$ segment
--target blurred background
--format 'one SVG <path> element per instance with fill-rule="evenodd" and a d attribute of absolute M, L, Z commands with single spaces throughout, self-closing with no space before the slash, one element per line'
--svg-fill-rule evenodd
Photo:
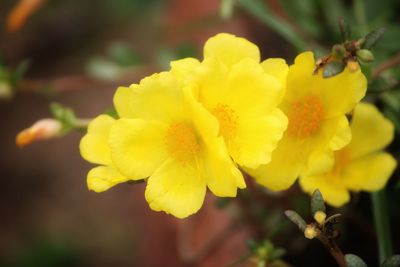
<path fill-rule="evenodd" d="M 321 56 L 328 52 L 332 45 L 340 42 L 338 18 L 343 17 L 350 26 L 352 35 L 357 38 L 377 27 L 384 26 L 388 30 L 374 51 L 376 60 L 372 68 L 386 60 L 398 56 L 400 45 L 400 2 L 395 0 L 330 0 L 267 0 L 201 0 L 88 0 L 84 1 L 58 0 L 2 0 L 0 4 L 0 193 L 0 266 L 20 267 L 37 266 L 44 267 L 67 266 L 252 266 L 248 261 L 230 265 L 249 254 L 248 240 L 269 238 L 275 245 L 287 249 L 283 259 L 293 266 L 337 266 L 328 252 L 316 241 L 305 240 L 300 231 L 282 216 L 283 211 L 289 208 L 308 215 L 309 198 L 296 187 L 277 195 L 252 185 L 255 195 L 243 190 L 244 205 L 208 196 L 204 207 L 195 215 L 181 221 L 167 215 L 150 211 L 144 199 L 144 184 L 122 184 L 100 194 L 87 191 L 86 175 L 91 166 L 79 156 L 78 145 L 83 133 L 74 132 L 61 138 L 36 143 L 21 150 L 15 144 L 16 134 L 40 118 L 51 117 L 48 104 L 57 102 L 72 108 L 79 117 L 90 118 L 109 109 L 112 105 L 112 96 L 117 86 L 127 86 L 154 72 L 168 69 L 169 61 L 189 56 L 201 57 L 203 44 L 211 36 L 220 32 L 229 32 L 249 39 L 261 48 L 262 57 L 284 57 L 291 63 L 298 51 L 313 50 Z M 352 203 L 339 211 L 345 216 L 341 224 L 342 236 L 339 243 L 343 251 L 357 253 L 371 266 L 377 266 L 376 238 L 372 220 L 369 194 L 362 193 L 353 197 Z M 399 177 L 397 172 L 390 181 L 388 191 L 395 252 L 400 251 L 399 211 Z M 393 90 L 379 96 L 376 101 L 400 130 L 400 94 Z M 371 87 L 383 86 L 400 77 L 400 73 L 397 67 Z M 398 138 L 390 149 L 398 157 Z"/>

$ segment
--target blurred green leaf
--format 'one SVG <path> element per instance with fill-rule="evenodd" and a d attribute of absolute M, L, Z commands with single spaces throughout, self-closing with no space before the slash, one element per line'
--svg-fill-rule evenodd
<path fill-rule="evenodd" d="M 307 225 L 303 218 L 297 213 L 294 211 L 290 210 L 286 210 L 285 213 L 286 216 L 294 223 L 298 226 L 300 230 L 304 232 L 305 229 Z"/>
<path fill-rule="evenodd" d="M 31 63 L 27 60 L 24 60 L 18 64 L 14 71 L 12 71 L 10 79 L 11 85 L 15 88 L 18 84 L 23 78 L 29 68 L 30 64 Z"/>
<path fill-rule="evenodd" d="M 323 197 L 321 193 L 317 188 L 313 193 L 311 199 L 311 211 L 312 217 L 317 211 L 321 211 L 325 213 L 326 213 L 326 209 Z"/>
<path fill-rule="evenodd" d="M 346 254 L 345 256 L 345 260 L 348 267 L 367 267 L 366 263 L 359 257 L 357 255 L 353 254 Z"/>
<path fill-rule="evenodd" d="M 94 57 L 87 63 L 86 67 L 86 71 L 88 75 L 96 79 L 101 80 L 112 81 L 117 79 L 119 78 L 122 72 L 122 67 L 117 64 L 116 63 L 106 59 L 99 57 Z"/>
<path fill-rule="evenodd" d="M 387 259 L 382 263 L 381 267 L 399 267 L 400 265 L 400 255 L 394 255 L 392 256 Z"/>
<path fill-rule="evenodd" d="M 123 67 L 134 66 L 138 65 L 140 62 L 139 57 L 133 50 L 129 45 L 123 42 L 115 42 L 111 44 L 111 45 L 108 49 L 107 54 L 110 58 L 113 61 Z"/>
<path fill-rule="evenodd" d="M 385 28 L 383 28 L 381 27 L 374 30 L 369 33 L 364 37 L 365 41 L 363 42 L 362 47 L 364 49 L 371 49 L 385 33 Z"/>

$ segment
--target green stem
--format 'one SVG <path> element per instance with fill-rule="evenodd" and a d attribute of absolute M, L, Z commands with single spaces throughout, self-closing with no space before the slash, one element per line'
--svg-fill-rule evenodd
<path fill-rule="evenodd" d="M 294 46 L 295 46 L 297 50 L 301 51 L 305 50 L 309 47 L 308 43 L 301 38 L 292 28 L 288 23 L 277 16 L 272 12 L 268 8 L 264 2 L 257 0 L 236 0 L 238 5 L 240 6 L 249 13 L 253 16 L 272 29 L 284 38 Z"/>
<path fill-rule="evenodd" d="M 392 255 L 392 247 L 390 226 L 386 194 L 385 189 L 377 192 L 371 193 L 372 200 L 372 204 L 375 226 L 378 241 L 379 255 L 379 261 L 381 265 L 385 259 Z"/>
<path fill-rule="evenodd" d="M 354 14 L 358 24 L 359 24 L 362 34 L 366 34 L 368 31 L 368 24 L 366 16 L 365 9 L 364 0 L 353 0 L 353 4 Z"/>

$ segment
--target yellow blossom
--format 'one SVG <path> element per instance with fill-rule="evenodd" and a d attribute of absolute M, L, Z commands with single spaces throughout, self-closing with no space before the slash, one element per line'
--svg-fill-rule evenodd
<path fill-rule="evenodd" d="M 173 63 L 171 72 L 164 72 L 155 74 L 128 88 L 121 87 L 117 91 L 114 98 L 114 103 L 120 118 L 111 128 L 110 135 L 108 141 L 110 147 L 112 160 L 119 171 L 125 176 L 134 180 L 148 177 L 145 196 L 151 208 L 156 211 L 164 211 L 180 218 L 186 217 L 196 212 L 202 206 L 207 186 L 216 196 L 236 196 L 237 188 L 244 188 L 245 184 L 241 173 L 236 167 L 228 155 L 222 138 L 218 136 L 218 122 L 196 102 L 192 94 L 192 88 L 188 87 L 183 88 L 182 80 L 196 64 L 191 58 Z"/>
<path fill-rule="evenodd" d="M 22 131 L 17 135 L 16 139 L 16 143 L 19 147 L 23 147 L 36 141 L 41 140 L 53 138 L 59 136 L 62 127 L 61 123 L 57 120 L 49 118 L 45 118 L 47 119 L 42 119 L 36 122 L 30 127 Z"/>
<path fill-rule="evenodd" d="M 229 153 L 235 162 L 242 166 L 255 168 L 270 161 L 272 152 L 281 138 L 287 125 L 287 118 L 277 106 L 282 99 L 283 91 L 283 82 L 288 68 L 284 60 L 274 59 L 259 64 L 260 57 L 259 48 L 245 39 L 228 34 L 218 34 L 207 41 L 204 48 L 204 60 L 196 70 L 193 79 L 193 92 L 196 98 L 204 107 L 210 113 L 216 118 L 219 126 L 219 134 L 223 137 Z"/>
<path fill-rule="evenodd" d="M 347 69 L 332 78 L 323 79 L 321 71 L 316 75 L 312 75 L 315 66 L 314 55 L 310 52 L 306 52 L 299 55 L 295 60 L 294 65 L 290 66 L 287 78 L 286 91 L 282 102 L 279 106 L 288 117 L 288 127 L 277 148 L 273 151 L 271 162 L 256 169 L 245 169 L 261 184 L 273 190 L 284 190 L 293 184 L 296 179 L 302 172 L 317 173 L 323 173 L 333 165 L 333 152 L 340 149 L 350 142 L 351 134 L 345 114 L 353 109 L 365 94 L 367 84 L 366 79 L 360 70 L 352 72 Z"/>
<path fill-rule="evenodd" d="M 388 153 L 381 151 L 393 140 L 394 130 L 393 124 L 380 113 L 376 107 L 371 104 L 361 103 L 354 110 L 353 118 L 351 123 L 352 139 L 348 145 L 334 154 L 335 158 L 335 163 L 333 168 L 328 172 L 318 175 L 303 174 L 300 179 L 300 185 L 305 191 L 310 193 L 318 188 L 324 197 L 325 201 L 331 205 L 338 207 L 349 201 L 350 197 L 349 191 L 376 191 L 382 189 L 385 185 L 393 172 L 397 164 L 395 159 Z"/>
<path fill-rule="evenodd" d="M 80 145 L 80 152 L 83 158 L 88 161 L 95 164 L 101 165 L 90 170 L 87 176 L 87 184 L 89 189 L 98 192 L 102 192 L 119 183 L 125 182 L 130 180 L 119 172 L 115 167 L 111 159 L 111 155 L 108 143 L 109 134 L 111 127 L 115 122 L 116 120 L 107 115 L 100 115 L 90 122 L 87 133 L 81 140 Z"/>
<path fill-rule="evenodd" d="M 304 235 L 307 239 L 311 239 L 315 238 L 318 234 L 318 230 L 316 229 L 314 225 L 307 225 L 304 231 Z"/>

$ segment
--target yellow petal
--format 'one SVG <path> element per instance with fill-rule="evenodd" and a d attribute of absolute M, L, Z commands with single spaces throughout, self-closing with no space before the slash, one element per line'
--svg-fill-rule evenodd
<path fill-rule="evenodd" d="M 300 177 L 299 182 L 303 190 L 311 194 L 317 189 L 319 189 L 325 201 L 332 206 L 339 207 L 350 201 L 350 195 L 347 189 L 341 179 L 337 177 L 332 176 L 330 173 L 326 175 L 308 176 L 304 176 Z"/>
<path fill-rule="evenodd" d="M 167 123 L 173 123 L 182 120 L 187 117 L 183 105 L 183 96 L 181 88 L 181 85 L 171 73 L 166 72 L 162 72 L 143 79 L 137 87 L 132 90 L 132 96 L 129 102 L 123 105 L 130 105 L 132 108 L 130 117 Z"/>
<path fill-rule="evenodd" d="M 396 160 L 388 153 L 382 152 L 378 152 L 366 156 L 360 157 L 356 160 L 350 163 L 344 171 L 344 181 L 347 187 L 353 190 L 357 191 L 361 190 L 370 191 L 377 191 L 383 188 L 392 174 L 397 165 Z"/>
<path fill-rule="evenodd" d="M 200 64 L 200 63 L 197 59 L 193 58 L 184 58 L 184 59 L 173 61 L 170 64 L 171 68 L 171 72 L 176 78 L 177 79 L 181 81 L 187 80 L 193 73 L 194 69 L 196 69 Z"/>
<path fill-rule="evenodd" d="M 278 144 L 277 148 L 272 153 L 272 159 L 270 163 L 261 166 L 255 169 L 245 168 L 248 173 L 255 178 L 258 183 L 273 191 L 286 190 L 293 184 L 305 166 L 305 162 L 304 151 L 295 143 L 291 139 L 283 138 Z"/>
<path fill-rule="evenodd" d="M 115 169 L 111 167 L 104 166 L 100 166 L 94 168 L 90 170 L 87 176 L 87 185 L 89 189 L 99 193 L 107 190 L 117 184 L 121 183 L 126 182 L 130 179 L 124 176 Z"/>
<path fill-rule="evenodd" d="M 326 111 L 326 116 L 328 117 L 340 115 L 351 111 L 355 106 L 365 95 L 367 87 L 367 82 L 366 77 L 362 74 L 361 70 L 354 72 L 349 71 L 346 67 L 345 70 L 336 76 L 325 79 L 322 78 L 322 73 L 317 76 L 321 80 L 320 84 L 321 88 L 321 98 L 324 103 Z"/>
<path fill-rule="evenodd" d="M 112 159 L 115 165 L 120 172 L 131 179 L 142 179 L 152 175 L 155 170 L 167 159 L 167 150 L 165 142 L 165 136 L 167 129 L 167 125 L 138 119 L 119 119 L 113 126 L 110 132 L 109 143 L 111 150 Z"/>
<path fill-rule="evenodd" d="M 347 119 L 346 116 L 340 116 L 337 123 L 336 128 L 336 132 L 332 139 L 330 141 L 329 147 L 333 150 L 338 150 L 349 144 L 349 141 L 350 143 L 352 137 L 352 133 Z"/>
<path fill-rule="evenodd" d="M 119 87 L 116 92 L 113 99 L 114 105 L 118 114 L 120 118 L 135 118 L 134 108 L 136 108 L 132 105 L 133 91 L 133 90 L 137 89 L 138 85 L 134 84 L 129 87 Z"/>
<path fill-rule="evenodd" d="M 107 115 L 100 115 L 90 122 L 87 133 L 80 141 L 80 152 L 83 158 L 88 161 L 92 163 L 108 165 L 111 164 L 110 151 L 108 144 L 108 139 L 110 130 L 115 121 L 113 118 Z"/>
<path fill-rule="evenodd" d="M 146 199 L 150 206 L 150 208 L 156 211 L 163 211 L 176 217 L 183 218 L 195 213 L 199 210 L 203 203 L 206 191 L 206 185 L 204 180 L 200 175 L 199 167 L 188 164 L 182 164 L 170 158 L 149 178 L 145 193 Z"/>
<path fill-rule="evenodd" d="M 271 75 L 278 79 L 283 86 L 284 87 L 286 87 L 286 82 L 287 76 L 289 69 L 289 67 L 284 59 L 278 58 L 270 58 L 265 60 L 260 64 L 266 73 Z"/>
<path fill-rule="evenodd" d="M 286 90 L 284 100 L 288 102 L 295 102 L 300 100 L 309 95 L 318 96 L 319 94 L 319 86 L 317 76 L 313 75 L 313 72 L 315 65 L 314 57 L 312 52 L 304 52 L 297 56 L 294 64 L 290 66 L 287 77 Z"/>
<path fill-rule="evenodd" d="M 311 176 L 321 174 L 328 172 L 333 168 L 334 164 L 334 156 L 332 151 L 330 150 L 324 150 L 320 151 L 316 151 L 312 153 L 311 154 L 308 160 L 307 168 L 302 172 L 305 173 L 309 176 Z"/>
<path fill-rule="evenodd" d="M 237 188 L 244 188 L 246 187 L 244 179 L 241 172 L 239 170 L 233 163 L 228 154 L 223 140 L 222 138 L 215 138 L 212 140 L 208 140 L 205 150 L 204 155 L 204 168 L 206 180 L 208 186 L 212 193 L 217 196 L 224 197 L 235 197 L 237 192 Z"/>
<path fill-rule="evenodd" d="M 394 128 L 392 123 L 382 115 L 374 105 L 365 103 L 360 103 L 355 109 L 351 126 L 353 138 L 348 147 L 351 152 L 352 158 L 356 158 L 381 149 L 388 145 L 393 140 L 394 132 Z"/>
<path fill-rule="evenodd" d="M 260 61 L 260 53 L 258 47 L 254 44 L 243 38 L 237 37 L 233 35 L 225 33 L 221 33 L 209 38 L 204 47 L 204 57 L 205 59 L 213 57 L 217 58 L 221 62 L 227 66 L 230 67 L 245 58 L 250 58 L 258 62 Z"/>
<path fill-rule="evenodd" d="M 270 115 L 263 117 L 240 121 L 235 137 L 229 140 L 228 147 L 229 151 L 235 162 L 242 166 L 255 169 L 262 164 L 267 164 L 271 159 L 272 152 L 277 146 L 279 141 L 282 137 L 287 125 L 287 119 L 281 110 L 276 108 Z"/>
<path fill-rule="evenodd" d="M 271 75 L 266 74 L 259 64 L 253 60 L 247 59 L 249 60 L 243 60 L 233 67 L 228 77 L 226 93 L 220 90 L 220 100 L 227 104 L 237 113 L 241 120 L 249 119 L 253 119 L 259 116 L 265 116 L 277 106 L 281 100 L 282 91 L 284 89 L 281 83 Z"/>
<path fill-rule="evenodd" d="M 185 106 L 187 107 L 187 111 L 192 119 L 192 122 L 197 131 L 205 141 L 211 138 L 215 138 L 218 135 L 219 127 L 217 119 L 198 101 L 198 89 L 191 86 L 188 86 L 183 89 L 184 94 Z"/>

